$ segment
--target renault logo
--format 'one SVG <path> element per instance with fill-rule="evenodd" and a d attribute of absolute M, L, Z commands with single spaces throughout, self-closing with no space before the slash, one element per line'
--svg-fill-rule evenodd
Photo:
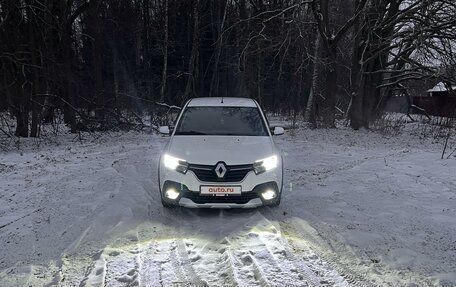
<path fill-rule="evenodd" d="M 224 163 L 221 162 L 217 164 L 215 168 L 215 172 L 218 178 L 223 178 L 225 176 L 227 169 Z"/>

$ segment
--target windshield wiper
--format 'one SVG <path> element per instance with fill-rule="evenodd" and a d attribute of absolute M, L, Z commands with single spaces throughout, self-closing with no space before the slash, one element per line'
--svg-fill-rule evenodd
<path fill-rule="evenodd" d="M 176 135 L 207 135 L 206 133 L 195 131 L 184 131 L 176 133 Z"/>

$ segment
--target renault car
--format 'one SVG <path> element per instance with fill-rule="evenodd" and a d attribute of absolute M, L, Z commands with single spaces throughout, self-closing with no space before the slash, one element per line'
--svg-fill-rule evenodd
<path fill-rule="evenodd" d="M 281 200 L 283 176 L 282 157 L 272 138 L 273 135 L 281 135 L 285 130 L 281 127 L 270 127 L 262 110 L 255 100 L 246 98 L 212 98 L 195 98 L 188 101 L 182 109 L 177 119 L 175 127 L 164 126 L 159 128 L 160 133 L 170 135 L 169 141 L 160 157 L 158 175 L 161 201 L 164 207 L 181 206 L 191 208 L 252 208 L 262 206 L 278 206 Z"/>

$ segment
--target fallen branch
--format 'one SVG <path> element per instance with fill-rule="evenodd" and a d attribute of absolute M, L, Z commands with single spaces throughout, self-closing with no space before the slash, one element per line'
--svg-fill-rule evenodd
<path fill-rule="evenodd" d="M 1 128 L 0 127 L 0 131 L 2 132 L 9 138 L 12 136 L 7 132 Z"/>
<path fill-rule="evenodd" d="M 344 115 L 346 113 L 339 108 L 340 107 L 335 106 L 336 110 L 337 110 L 342 114 Z"/>
<path fill-rule="evenodd" d="M 407 115 L 412 121 L 412 122 L 416 122 L 415 121 L 408 112 Z"/>
<path fill-rule="evenodd" d="M 180 110 L 183 108 L 173 105 L 169 105 L 165 103 L 155 102 L 155 104 L 159 106 L 164 107 L 171 109 L 176 109 Z"/>
<path fill-rule="evenodd" d="M 426 110 L 413 104 L 412 103 L 411 107 L 420 111 L 424 113 L 424 115 L 429 119 L 427 120 L 431 121 L 431 119 L 429 115 L 427 114 Z"/>
<path fill-rule="evenodd" d="M 448 132 L 445 142 L 444 148 L 442 152 L 441 159 L 445 158 L 444 157 L 448 142 L 448 141 L 450 137 L 450 132 Z"/>
<path fill-rule="evenodd" d="M 454 149 L 447 157 L 448 160 L 456 151 L 456 149 Z"/>
<path fill-rule="evenodd" d="M 413 104 L 412 103 L 411 107 L 423 112 L 426 112 L 426 110 Z"/>

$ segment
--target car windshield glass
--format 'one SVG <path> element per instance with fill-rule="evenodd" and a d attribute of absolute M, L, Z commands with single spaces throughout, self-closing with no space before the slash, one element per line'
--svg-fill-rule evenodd
<path fill-rule="evenodd" d="M 175 135 L 226 135 L 249 136 L 268 136 L 267 130 L 258 108 L 254 107 L 187 107 L 183 114 L 176 129 Z"/>

